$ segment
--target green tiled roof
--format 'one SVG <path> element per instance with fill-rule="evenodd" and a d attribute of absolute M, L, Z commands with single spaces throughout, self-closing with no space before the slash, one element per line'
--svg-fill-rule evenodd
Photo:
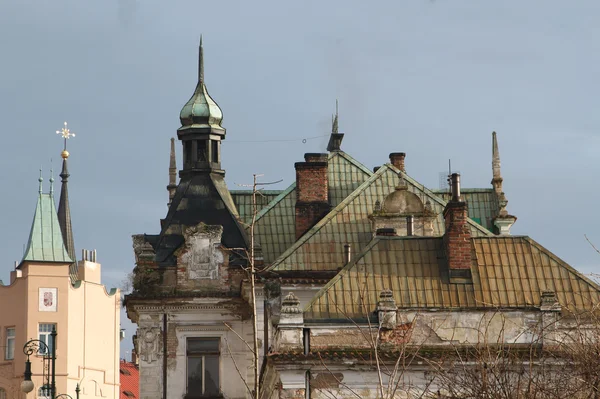
<path fill-rule="evenodd" d="M 499 206 L 496 194 L 492 188 L 488 189 L 477 189 L 461 188 L 461 195 L 468 205 L 468 211 L 469 217 L 476 221 L 489 230 L 494 231 L 493 219 L 498 216 L 498 212 Z M 448 190 L 434 190 L 433 192 L 445 200 L 449 200 L 451 196 Z"/>
<path fill-rule="evenodd" d="M 374 312 L 381 290 L 391 289 L 397 306 L 404 309 L 436 308 L 440 309 L 473 308 L 528 308 L 540 306 L 542 291 L 553 291 L 562 307 L 572 312 L 591 311 L 600 301 L 600 287 L 582 275 L 529 237 L 494 236 L 472 238 L 474 260 L 471 268 L 473 284 L 452 284 L 448 283 L 442 238 L 420 237 L 375 237 L 362 252 L 322 289 L 305 309 L 305 319 L 332 319 L 365 318 L 365 309 Z"/>
<path fill-rule="evenodd" d="M 56 262 L 73 263 L 65 248 L 61 231 L 52 194 L 44 194 L 40 193 L 39 196 L 28 242 L 26 250 L 22 262 L 26 261 L 39 262 Z"/>
<path fill-rule="evenodd" d="M 399 181 L 398 175 L 399 170 L 387 163 L 348 196 L 335 208 L 282 254 L 271 266 L 271 270 L 278 271 L 296 270 L 301 271 L 315 271 L 336 270 L 344 265 L 344 244 L 350 244 L 352 250 L 355 254 L 359 252 L 369 243 L 373 236 L 372 225 L 368 217 L 373 211 L 376 201 L 382 201 L 390 193 L 394 191 Z M 402 173 L 409 190 L 421 198 L 424 202 L 429 199 L 433 211 L 438 215 L 434 222 L 434 235 L 439 236 L 444 235 L 444 222 L 442 213 L 446 205 L 445 201 L 407 175 Z M 486 228 L 469 219 L 472 237 L 492 235 Z"/>
<path fill-rule="evenodd" d="M 267 264 L 272 262 L 287 249 L 291 247 L 296 240 L 295 233 L 295 221 L 296 185 L 295 181 L 259 212 L 255 228 L 255 236 L 262 249 L 264 260 Z M 328 175 L 330 204 L 335 207 L 373 174 L 366 167 L 342 151 L 338 151 L 329 153 L 328 164 Z"/>

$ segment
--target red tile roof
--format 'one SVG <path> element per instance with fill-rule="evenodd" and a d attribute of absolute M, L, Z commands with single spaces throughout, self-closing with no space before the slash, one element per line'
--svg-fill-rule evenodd
<path fill-rule="evenodd" d="M 120 399 L 139 399 L 139 370 L 138 366 L 133 363 L 121 360 L 120 365 Z"/>

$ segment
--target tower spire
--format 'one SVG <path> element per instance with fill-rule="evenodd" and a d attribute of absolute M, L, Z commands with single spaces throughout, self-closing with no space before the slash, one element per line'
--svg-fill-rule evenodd
<path fill-rule="evenodd" d="M 199 83 L 204 83 L 204 69 L 203 54 L 203 50 L 202 35 L 200 36 L 199 49 L 199 60 L 198 75 L 198 79 Z"/>
<path fill-rule="evenodd" d="M 501 175 L 501 165 L 496 132 L 492 132 L 492 164 L 493 178 L 491 183 L 494 188 L 495 192 L 499 194 L 502 192 L 502 185 L 503 179 Z"/>
<path fill-rule="evenodd" d="M 65 248 L 69 256 L 73 261 L 70 268 L 70 272 L 72 281 L 76 281 L 78 277 L 73 235 L 68 194 L 68 179 L 70 175 L 68 171 L 68 167 L 67 160 L 70 154 L 67 150 L 67 140 L 76 134 L 71 133 L 67 126 L 67 122 L 64 122 L 64 126 L 61 131 L 57 131 L 57 134 L 60 134 L 64 140 L 64 146 L 60 156 L 63 159 L 61 172 L 59 176 L 61 177 L 61 192 L 59 201 L 58 212 L 57 212 L 59 224 L 62 235 Z"/>
<path fill-rule="evenodd" d="M 501 165 L 496 132 L 492 132 L 492 167 L 493 177 L 491 183 L 495 193 L 498 205 L 498 215 L 494 220 L 494 225 L 496 226 L 498 234 L 503 235 L 510 235 L 510 229 L 517 219 L 515 216 L 509 214 L 506 208 L 508 203 L 508 201 L 502 188 L 503 179 L 501 175 Z"/>
<path fill-rule="evenodd" d="M 169 183 L 167 188 L 169 195 L 169 199 L 168 206 L 170 206 L 176 191 L 177 186 L 176 181 L 177 169 L 176 164 L 175 143 L 175 139 L 171 137 L 170 152 L 169 175 Z"/>

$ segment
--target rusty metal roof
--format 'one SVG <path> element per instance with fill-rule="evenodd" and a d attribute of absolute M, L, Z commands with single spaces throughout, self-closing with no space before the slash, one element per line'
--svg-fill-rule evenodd
<path fill-rule="evenodd" d="M 375 237 L 364 250 L 319 292 L 305 310 L 305 320 L 364 318 L 366 309 L 370 312 L 374 311 L 381 291 L 390 288 L 398 307 L 408 309 L 436 308 L 440 309 L 491 308 L 534 308 L 540 306 L 542 291 L 553 291 L 562 307 L 574 312 L 590 310 L 600 302 L 600 287 L 577 271 L 529 237 L 501 236 L 472 238 L 472 284 L 450 284 L 448 280 L 442 238 L 408 237 Z"/>
<path fill-rule="evenodd" d="M 303 236 L 274 261 L 270 269 L 274 271 L 293 270 L 311 271 L 334 270 L 341 268 L 344 264 L 344 245 L 349 243 L 354 254 L 359 253 L 369 242 L 373 238 L 372 224 L 368 217 L 373 211 L 376 201 L 381 201 L 390 193 L 394 191 L 399 181 L 398 174 L 402 172 L 389 164 L 385 164 L 381 168 L 349 195 Z M 410 192 L 414 193 L 425 201 L 429 200 L 433 211 L 438 215 L 434 222 L 434 235 L 441 236 L 444 232 L 443 210 L 446 205 L 445 201 L 404 173 L 402 174 Z M 482 236 L 493 235 L 490 231 L 472 220 L 469 220 L 472 236 Z"/>

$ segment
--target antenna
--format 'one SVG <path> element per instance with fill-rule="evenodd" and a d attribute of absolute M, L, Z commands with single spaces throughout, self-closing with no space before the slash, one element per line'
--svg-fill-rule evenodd
<path fill-rule="evenodd" d="M 452 170 L 451 163 L 451 159 L 449 159 L 448 162 L 448 171 L 446 172 L 439 172 L 439 190 L 447 190 L 448 194 L 450 194 L 451 189 L 451 185 L 450 181 L 452 173 L 459 173 L 460 175 L 460 171 L 454 170 Z"/>

